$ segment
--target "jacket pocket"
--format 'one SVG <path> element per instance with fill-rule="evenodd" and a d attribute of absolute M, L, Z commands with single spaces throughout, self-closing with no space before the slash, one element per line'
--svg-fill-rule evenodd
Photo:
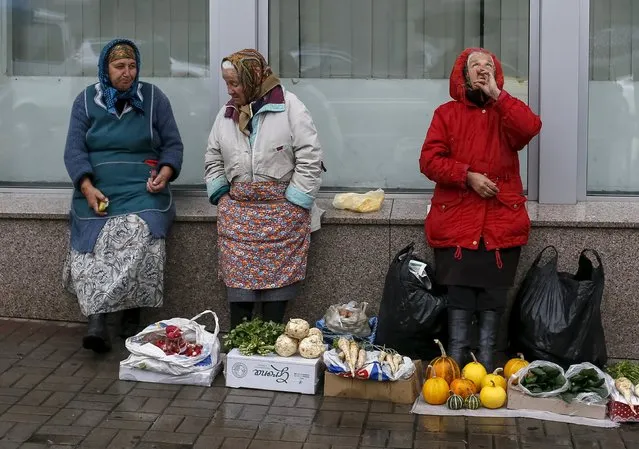
<path fill-rule="evenodd" d="M 518 211 L 522 209 L 526 210 L 525 209 L 525 205 L 528 199 L 524 195 L 515 193 L 497 193 L 496 199 L 502 204 L 514 211 Z"/>
<path fill-rule="evenodd" d="M 462 192 L 457 190 L 448 190 L 442 189 L 436 191 L 431 201 L 431 207 L 426 220 L 426 232 L 429 242 L 433 245 L 438 247 L 445 246 L 451 246 L 453 241 L 456 241 L 460 231 L 460 225 L 464 216 L 464 208 L 460 206 L 464 198 Z"/>
<path fill-rule="evenodd" d="M 530 230 L 530 221 L 526 205 L 527 199 L 524 195 L 516 193 L 499 193 L 496 198 L 500 206 L 497 210 L 494 219 L 501 223 L 500 228 L 500 238 L 507 242 L 511 240 L 517 240 L 527 236 Z"/>
<path fill-rule="evenodd" d="M 453 208 L 461 203 L 463 198 L 462 192 L 458 191 L 448 191 L 443 190 L 435 193 L 431 201 L 431 209 L 434 208 L 443 213 L 449 212 Z"/>
<path fill-rule="evenodd" d="M 255 168 L 255 173 L 268 176 L 277 180 L 279 180 L 295 168 L 292 145 L 288 144 L 281 144 L 283 145 L 270 146 L 266 148 L 262 149 L 258 163 Z"/>

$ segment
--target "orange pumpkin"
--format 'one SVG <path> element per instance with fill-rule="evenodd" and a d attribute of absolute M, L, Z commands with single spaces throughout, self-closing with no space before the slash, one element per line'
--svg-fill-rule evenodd
<path fill-rule="evenodd" d="M 475 393 L 476 389 L 476 385 L 472 380 L 468 379 L 461 377 L 463 378 L 454 379 L 450 385 L 450 389 L 453 393 L 458 395 L 465 399 Z"/>
<path fill-rule="evenodd" d="M 455 360 L 447 355 L 441 342 L 436 338 L 434 343 L 438 344 L 442 355 L 432 360 L 429 365 L 426 374 L 426 378 L 432 377 L 431 372 L 433 369 L 436 376 L 445 379 L 449 386 L 453 380 L 461 377 L 459 366 Z"/>
<path fill-rule="evenodd" d="M 511 359 L 505 364 L 504 369 L 504 376 L 507 381 L 510 377 L 521 369 L 529 364 L 529 362 L 525 360 L 523 354 L 518 353 L 519 358 L 515 358 Z"/>
<path fill-rule="evenodd" d="M 436 376 L 434 370 L 432 370 L 430 364 L 427 369 L 434 375 L 427 379 L 422 388 L 422 394 L 424 399 L 428 404 L 435 405 L 440 405 L 445 404 L 450 394 L 449 387 L 443 378 Z"/>

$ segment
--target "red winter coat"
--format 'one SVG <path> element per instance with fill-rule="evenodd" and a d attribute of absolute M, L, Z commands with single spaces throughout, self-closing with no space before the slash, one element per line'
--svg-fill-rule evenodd
<path fill-rule="evenodd" d="M 513 97 L 503 90 L 504 77 L 501 65 L 497 58 L 488 51 L 475 48 L 464 50 L 457 59 L 450 75 L 450 94 L 453 100 L 442 105 L 436 109 L 420 154 L 420 171 L 436 183 L 430 211 L 425 222 L 426 237 L 430 246 L 436 248 L 452 247 L 470 249 L 477 249 L 482 236 L 488 250 L 520 246 L 527 243 L 530 227 L 519 170 L 518 154 L 541 129 L 541 121 L 525 103 Z M 472 51 L 481 51 L 492 55 L 495 65 L 495 79 L 501 93 L 496 101 L 490 100 L 482 109 L 466 99 L 466 82 L 463 70 Z M 499 187 L 499 193 L 494 197 L 484 200 L 466 184 L 468 170 L 486 175 Z"/>

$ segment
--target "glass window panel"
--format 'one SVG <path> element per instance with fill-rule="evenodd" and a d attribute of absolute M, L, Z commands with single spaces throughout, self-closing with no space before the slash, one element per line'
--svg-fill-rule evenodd
<path fill-rule="evenodd" d="M 527 102 L 528 94 L 529 0 L 353 0 L 346 2 L 339 0 L 269 0 L 269 59 L 274 71 L 280 75 L 286 87 L 299 96 L 309 109 L 318 128 L 328 170 L 323 181 L 324 187 L 345 188 L 425 189 L 434 186 L 418 171 L 418 156 L 435 108 L 450 99 L 448 77 L 457 55 L 466 47 L 483 46 L 496 53 L 502 62 L 506 78 L 505 90 Z M 522 178 L 526 186 L 526 151 L 520 153 Z"/>
<path fill-rule="evenodd" d="M 202 156 L 212 121 L 212 99 L 216 86 L 212 81 L 209 66 L 209 0 L 25 0 L 4 2 L 0 10 L 0 130 L 3 140 L 0 150 L 0 184 L 43 183 L 70 184 L 63 162 L 63 153 L 71 106 L 75 98 L 87 85 L 97 82 L 97 63 L 102 46 L 115 37 L 130 38 L 138 44 L 141 54 L 141 80 L 157 85 L 170 99 L 185 147 L 184 165 L 178 184 L 202 184 Z"/>
<path fill-rule="evenodd" d="M 588 146 L 587 193 L 593 195 L 639 195 L 639 119 L 637 112 L 639 105 L 639 3 L 632 0 L 590 0 L 590 44 Z"/>

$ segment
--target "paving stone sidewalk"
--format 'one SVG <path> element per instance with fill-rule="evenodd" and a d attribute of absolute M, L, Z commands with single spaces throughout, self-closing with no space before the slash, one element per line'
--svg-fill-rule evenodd
<path fill-rule="evenodd" d="M 219 375 L 212 387 L 173 386 L 118 381 L 118 364 L 127 354 L 122 341 L 117 341 L 113 352 L 103 357 L 80 348 L 84 325 L 36 321 L 0 319 L 0 449 L 72 448 L 205 449 L 354 449 L 358 448 L 501 449 L 587 449 L 639 449 L 639 426 L 625 425 L 618 429 L 599 429 L 526 419 L 479 419 L 459 417 L 432 417 L 410 415 L 408 406 L 377 402 L 250 390 L 225 388 L 223 375 Z"/>

